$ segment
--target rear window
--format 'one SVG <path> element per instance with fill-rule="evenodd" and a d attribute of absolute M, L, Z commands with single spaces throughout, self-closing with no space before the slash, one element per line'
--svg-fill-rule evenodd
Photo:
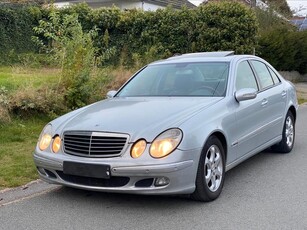
<path fill-rule="evenodd" d="M 274 84 L 278 84 L 280 81 L 280 80 L 276 73 L 269 67 L 268 68 L 274 82 Z"/>

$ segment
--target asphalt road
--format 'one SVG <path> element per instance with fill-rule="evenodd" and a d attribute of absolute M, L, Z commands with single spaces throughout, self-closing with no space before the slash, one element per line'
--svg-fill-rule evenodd
<path fill-rule="evenodd" d="M 47 186 L 41 182 L 29 187 L 31 192 L 25 197 L 18 196 L 16 190 L 3 192 L 1 197 L 5 197 L 0 204 L 0 229 L 8 230 L 13 229 L 122 229 L 266 229 L 307 229 L 307 105 L 300 106 L 296 135 L 296 144 L 291 154 L 278 154 L 267 151 L 259 154 L 226 173 L 226 179 L 223 191 L 219 199 L 210 203 L 203 203 L 192 201 L 184 197 L 162 197 L 99 193 L 72 189 L 59 186 Z M 38 189 L 45 186 L 45 189 Z"/>

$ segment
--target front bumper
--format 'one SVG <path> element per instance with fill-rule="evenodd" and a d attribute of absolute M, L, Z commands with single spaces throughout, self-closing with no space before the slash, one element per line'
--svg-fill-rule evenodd
<path fill-rule="evenodd" d="M 37 151 L 34 154 L 34 161 L 41 179 L 49 183 L 53 183 L 83 189 L 97 191 L 141 194 L 190 194 L 195 190 L 195 181 L 200 151 L 200 149 L 187 151 L 176 150 L 170 155 L 177 156 L 176 158 L 169 157 L 159 161 L 155 159 L 141 163 L 139 162 L 134 162 L 134 159 L 110 158 L 103 158 L 99 159 L 85 158 L 62 154 L 58 155 L 52 154 L 47 154 Z M 111 175 L 110 179 L 104 179 L 90 178 L 63 174 L 63 161 L 81 162 L 87 164 L 95 163 L 96 164 L 110 165 L 111 171 Z M 162 178 L 168 179 L 168 184 L 162 185 L 157 185 L 156 181 Z"/>

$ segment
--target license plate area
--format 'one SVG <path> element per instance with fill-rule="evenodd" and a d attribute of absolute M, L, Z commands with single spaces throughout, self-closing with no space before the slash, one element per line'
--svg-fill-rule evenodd
<path fill-rule="evenodd" d="M 109 179 L 111 174 L 110 170 L 110 166 L 108 165 L 88 164 L 76 162 L 70 162 L 64 161 L 63 166 L 63 173 L 77 176 L 87 177 L 98 178 Z"/>

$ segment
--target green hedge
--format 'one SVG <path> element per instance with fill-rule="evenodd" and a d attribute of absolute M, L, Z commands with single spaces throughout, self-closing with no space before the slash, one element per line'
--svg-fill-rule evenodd
<path fill-rule="evenodd" d="M 63 9 L 50 9 L 57 12 L 63 19 L 66 15 L 77 14 L 79 21 L 86 32 L 96 28 L 98 33 L 94 43 L 98 50 L 97 54 L 100 58 L 102 64 L 125 62 L 122 64 L 131 64 L 137 62 L 147 62 L 159 58 L 167 57 L 176 53 L 224 50 L 233 50 L 239 53 L 251 53 L 256 45 L 257 25 L 257 20 L 254 13 L 248 8 L 241 4 L 237 3 L 224 2 L 222 3 L 213 3 L 193 9 L 182 8 L 181 10 L 175 10 L 171 8 L 160 9 L 155 12 L 146 12 L 139 10 L 120 11 L 118 8 L 109 8 L 91 9 L 85 4 L 75 5 L 71 7 Z M 49 28 L 45 27 L 43 31 L 49 30 L 55 37 L 62 35 L 57 35 L 55 30 L 49 26 Z M 42 39 L 43 34 L 38 34 Z"/>
<path fill-rule="evenodd" d="M 291 71 L 295 70 L 303 74 L 307 74 L 307 31 L 294 31 L 281 28 L 282 29 L 275 29 L 262 34 L 259 40 L 259 44 L 260 48 L 259 51 L 259 55 L 271 63 L 276 68 L 281 71 Z"/>
<path fill-rule="evenodd" d="M 34 35 L 33 30 L 34 26 L 38 25 L 38 20 L 41 20 L 42 11 L 39 7 L 32 5 L 8 4 L 0 3 L 0 55 L 3 57 L 0 59 L 0 63 L 6 62 L 9 57 L 10 59 L 10 54 L 17 53 L 32 52 L 36 50 L 31 38 Z"/>
<path fill-rule="evenodd" d="M 43 51 L 50 54 L 56 42 L 47 38 L 45 33 L 34 34 L 33 27 L 38 27 L 40 20 L 50 22 L 50 14 L 55 11 L 63 19 L 68 15 L 77 14 L 82 27 L 85 32 L 95 29 L 99 35 L 94 38 L 97 60 L 101 65 L 112 64 L 119 64 L 129 65 L 137 63 L 142 65 L 159 58 L 164 58 L 178 53 L 225 50 L 233 50 L 237 53 L 251 53 L 255 47 L 257 54 L 271 62 L 278 70 L 296 70 L 303 74 L 307 72 L 306 36 L 306 32 L 296 32 L 282 21 L 277 19 L 269 12 L 256 11 L 256 14 L 250 9 L 241 4 L 234 2 L 223 2 L 217 3 L 213 2 L 194 9 L 183 8 L 179 11 L 171 8 L 160 9 L 155 12 L 146 12 L 138 10 L 121 11 L 117 8 L 103 8 L 93 9 L 85 4 L 80 4 L 62 9 L 51 8 L 47 9 L 35 5 L 19 4 L 6 4 L 0 3 L 0 52 L 1 56 L 0 63 L 10 63 L 25 59 L 23 53 L 37 53 L 39 47 L 33 41 L 32 36 L 35 35 L 48 48 Z M 54 38 L 63 35 L 51 26 L 41 31 L 53 33 Z M 260 25 L 260 35 L 258 29 L 258 21 Z M 23 55 L 16 56 L 16 52 Z"/>
<path fill-rule="evenodd" d="M 141 56 L 145 54 L 154 55 L 165 57 L 177 53 L 224 50 L 234 50 L 238 53 L 251 53 L 256 43 L 257 26 L 255 14 L 243 5 L 236 3 L 214 3 L 193 9 L 182 8 L 181 10 L 175 10 L 170 8 L 159 10 L 155 12 L 129 11 L 120 13 L 122 14 L 114 30 L 109 31 L 110 41 L 114 40 L 127 50 L 129 55 L 135 53 Z M 100 30 L 104 31 L 105 27 Z"/>
<path fill-rule="evenodd" d="M 94 44 L 96 51 L 97 60 L 101 65 L 116 64 L 132 65 L 138 63 L 142 65 L 159 58 L 164 58 L 179 53 L 224 50 L 233 50 L 237 53 L 251 53 L 255 47 L 257 54 L 271 62 L 278 70 L 296 70 L 302 73 L 306 73 L 307 64 L 306 43 L 306 32 L 296 32 L 282 21 L 277 19 L 269 12 L 256 11 L 256 14 L 250 9 L 241 4 L 234 2 L 223 2 L 217 3 L 213 2 L 194 9 L 183 8 L 179 11 L 171 8 L 160 9 L 155 12 L 146 12 L 138 10 L 121 11 L 117 8 L 103 8 L 93 9 L 85 4 L 80 4 L 62 9 L 51 8 L 47 9 L 34 5 L 20 4 L 0 4 L 0 52 L 1 56 L 0 63 L 9 63 L 24 60 L 24 54 L 17 56 L 14 54 L 29 53 L 34 53 L 38 51 L 38 47 L 31 37 L 35 35 L 48 48 L 44 50 L 49 54 L 57 43 L 49 37 L 44 32 L 50 32 L 54 38 L 65 35 L 58 32 L 55 26 L 45 23 L 49 27 L 43 29 L 44 33 L 40 33 L 34 34 L 33 27 L 38 27 L 40 20 L 51 23 L 50 14 L 56 12 L 62 20 L 68 15 L 77 14 L 82 27 L 85 32 L 95 29 L 98 35 L 94 38 Z M 259 21 L 261 30 L 257 30 Z"/>

